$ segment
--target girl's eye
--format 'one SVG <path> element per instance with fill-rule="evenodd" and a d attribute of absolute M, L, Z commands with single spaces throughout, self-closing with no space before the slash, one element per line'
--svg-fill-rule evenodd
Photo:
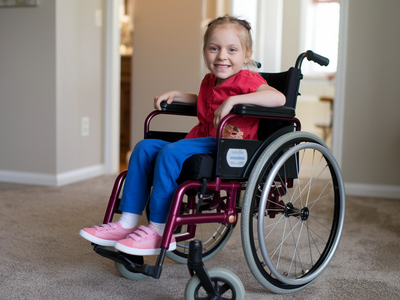
<path fill-rule="evenodd" d="M 232 48 L 228 50 L 230 51 L 228 52 L 234 52 L 238 51 L 234 48 Z"/>

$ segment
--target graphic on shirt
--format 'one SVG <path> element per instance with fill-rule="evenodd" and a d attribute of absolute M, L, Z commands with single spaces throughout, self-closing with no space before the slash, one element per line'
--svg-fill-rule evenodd
<path fill-rule="evenodd" d="M 243 133 L 240 129 L 239 127 L 229 124 L 227 124 L 223 130 L 222 135 L 223 138 L 238 139 L 243 139 Z"/>

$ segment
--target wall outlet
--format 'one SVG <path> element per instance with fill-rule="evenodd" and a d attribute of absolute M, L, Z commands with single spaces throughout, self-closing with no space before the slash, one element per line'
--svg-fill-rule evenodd
<path fill-rule="evenodd" d="M 90 133 L 89 128 L 90 128 L 89 123 L 89 117 L 83 117 L 81 120 L 81 133 L 82 137 L 90 136 L 89 135 L 89 131 Z"/>

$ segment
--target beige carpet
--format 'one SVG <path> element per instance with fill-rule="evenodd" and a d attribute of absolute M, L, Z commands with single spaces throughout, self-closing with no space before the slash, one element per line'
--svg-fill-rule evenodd
<path fill-rule="evenodd" d="M 160 279 L 147 279 L 140 281 L 130 281 L 121 276 L 112 262 L 94 253 L 90 244 L 78 235 L 79 229 L 101 223 L 115 177 L 105 176 L 83 182 L 55 188 L 0 183 L 0 299 L 152 299 L 183 299 L 185 286 L 190 278 L 186 266 L 178 264 L 167 259 Z M 296 293 L 281 295 L 273 294 L 258 284 L 250 272 L 245 262 L 241 247 L 239 225 L 226 246 L 210 261 L 206 263 L 207 268 L 217 266 L 229 269 L 238 275 L 244 284 L 247 299 L 400 299 L 400 242 L 400 200 L 393 200 L 347 197 L 345 230 L 336 255 L 326 271 L 310 286 Z"/>

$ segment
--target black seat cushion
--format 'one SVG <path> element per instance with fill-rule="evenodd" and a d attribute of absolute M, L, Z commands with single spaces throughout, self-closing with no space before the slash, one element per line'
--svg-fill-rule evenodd
<path fill-rule="evenodd" d="M 179 184 L 189 180 L 200 180 L 204 178 L 209 180 L 213 178 L 214 159 L 211 155 L 203 154 L 196 154 L 187 159 L 184 163 L 179 178 L 175 181 Z"/>

